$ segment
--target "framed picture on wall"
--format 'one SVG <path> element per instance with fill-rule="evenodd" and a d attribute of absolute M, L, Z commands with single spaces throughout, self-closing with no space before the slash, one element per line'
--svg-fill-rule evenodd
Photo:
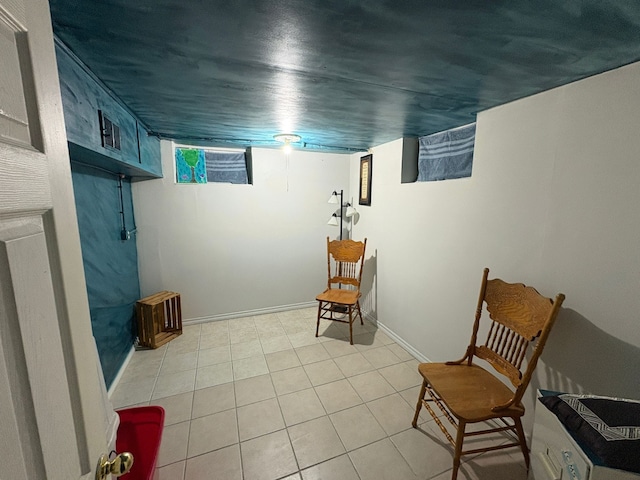
<path fill-rule="evenodd" d="M 371 196 L 372 174 L 372 154 L 364 156 L 360 158 L 360 174 L 359 197 L 359 205 L 371 205 Z"/>

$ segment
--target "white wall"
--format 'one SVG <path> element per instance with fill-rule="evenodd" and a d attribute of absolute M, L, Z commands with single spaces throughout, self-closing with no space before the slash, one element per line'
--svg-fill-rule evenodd
<path fill-rule="evenodd" d="M 171 144 L 162 142 L 164 179 L 137 183 L 133 188 L 139 232 L 138 246 L 142 294 L 169 288 L 182 293 L 185 319 L 214 317 L 311 302 L 324 285 L 326 235 L 337 236 L 337 230 L 325 225 L 333 207 L 325 202 L 331 190 L 343 188 L 354 193 L 345 197 L 356 200 L 353 239 L 368 238 L 362 308 L 425 357 L 436 361 L 460 357 L 468 341 L 483 268 L 489 266 L 492 276 L 531 285 L 548 297 L 562 291 L 567 298 L 525 400 L 531 412 L 535 387 L 640 398 L 640 327 L 640 254 L 640 187 L 640 63 L 479 113 L 472 178 L 438 182 L 401 184 L 401 140 L 373 148 L 372 206 L 357 206 L 359 154 L 350 157 L 294 151 L 288 163 L 280 150 L 254 150 L 254 185 L 174 185 Z M 530 429 L 531 413 L 524 419 Z"/>
<path fill-rule="evenodd" d="M 162 290 L 181 292 L 183 316 L 186 321 L 205 317 L 222 318 L 242 312 L 260 312 L 314 301 L 316 295 L 326 286 L 326 236 L 339 236 L 338 228 L 326 225 L 335 208 L 326 201 L 333 190 L 348 189 L 349 169 L 349 155 L 293 151 L 288 160 L 280 149 L 253 149 L 253 185 L 210 184 L 202 185 L 175 184 L 172 143 L 164 140 L 162 144 L 163 179 L 133 183 L 141 291 L 146 295 Z"/>
<path fill-rule="evenodd" d="M 373 150 L 372 207 L 361 207 L 353 238 L 369 237 L 370 253 L 375 254 L 374 291 L 368 297 L 369 307 L 380 322 L 429 359 L 437 361 L 461 357 L 469 338 L 483 267 L 491 268 L 490 277 L 529 284 L 550 298 L 559 292 L 566 294 L 565 306 L 551 335 L 526 400 L 530 407 L 536 387 L 640 398 L 640 136 L 640 64 L 636 64 L 479 113 L 472 178 L 439 182 L 400 184 L 402 141 L 382 145 Z M 358 155 L 351 156 L 351 189 L 356 192 Z"/>

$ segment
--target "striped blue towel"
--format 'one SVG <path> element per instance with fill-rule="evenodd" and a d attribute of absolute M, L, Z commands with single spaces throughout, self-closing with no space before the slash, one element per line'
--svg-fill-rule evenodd
<path fill-rule="evenodd" d="M 467 177 L 471 177 L 476 124 L 474 123 L 466 126 L 426 136 L 419 137 L 418 176 L 418 181 L 434 181 Z"/>
<path fill-rule="evenodd" d="M 209 151 L 205 150 L 207 182 L 218 182 L 240 184 L 247 184 L 248 182 L 245 154 L 244 152 L 223 152 Z"/>

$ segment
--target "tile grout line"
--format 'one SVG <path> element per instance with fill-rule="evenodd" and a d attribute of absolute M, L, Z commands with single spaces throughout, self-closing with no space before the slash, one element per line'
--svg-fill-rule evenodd
<path fill-rule="evenodd" d="M 164 351 L 162 355 L 162 359 L 159 366 L 154 379 L 153 384 L 153 388 L 152 386 L 150 397 L 148 401 L 149 402 L 153 401 L 153 396 L 160 376 L 160 372 L 165 361 L 166 355 L 167 355 L 168 347 L 165 347 Z"/>

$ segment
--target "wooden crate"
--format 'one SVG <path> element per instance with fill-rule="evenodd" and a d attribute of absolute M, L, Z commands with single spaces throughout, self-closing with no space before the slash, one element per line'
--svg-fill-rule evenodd
<path fill-rule="evenodd" d="M 182 334 L 182 322 L 180 294 L 168 291 L 163 291 L 136 301 L 136 310 L 138 326 L 139 345 L 155 349 Z"/>

